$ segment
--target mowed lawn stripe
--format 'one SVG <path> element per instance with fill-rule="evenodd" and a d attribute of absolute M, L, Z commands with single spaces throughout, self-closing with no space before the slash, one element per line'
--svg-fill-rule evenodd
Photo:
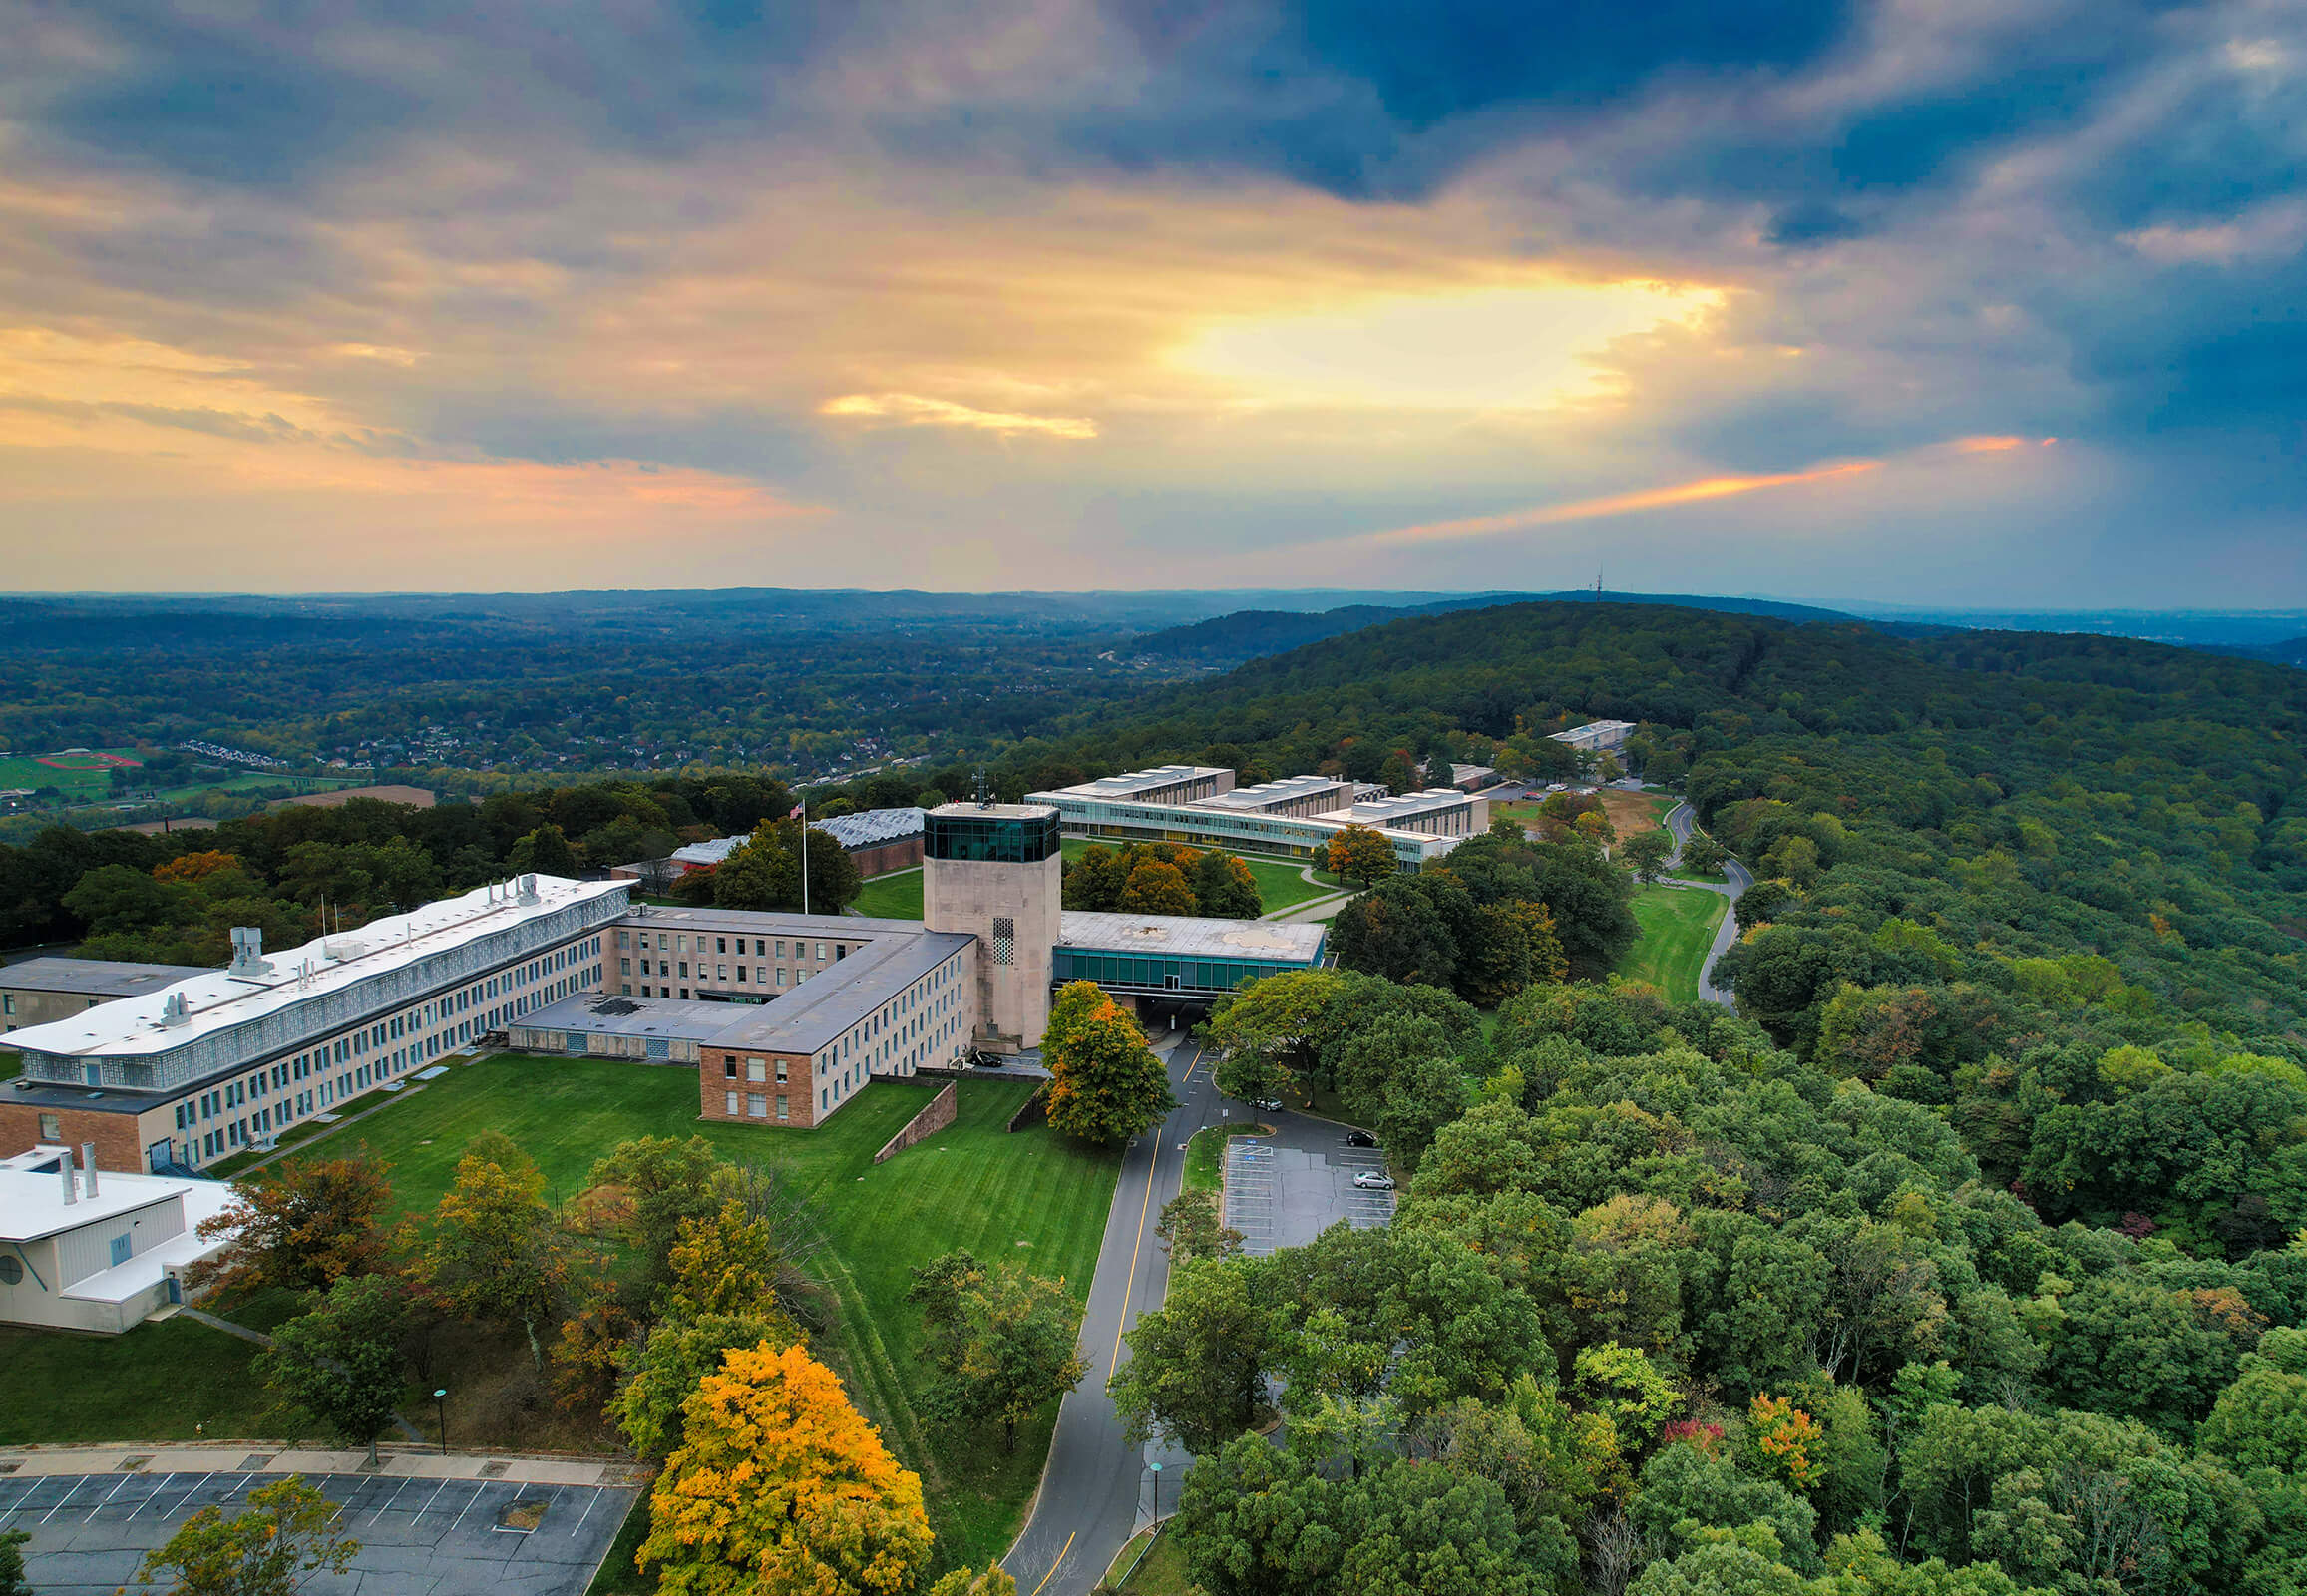
<path fill-rule="evenodd" d="M 1614 973 L 1659 985 L 1671 1002 L 1696 1001 L 1699 977 L 1728 902 L 1724 895 L 1699 889 L 1679 889 L 1654 885 L 1639 889 L 1631 905 L 1643 933 L 1635 946 L 1619 962 Z"/>

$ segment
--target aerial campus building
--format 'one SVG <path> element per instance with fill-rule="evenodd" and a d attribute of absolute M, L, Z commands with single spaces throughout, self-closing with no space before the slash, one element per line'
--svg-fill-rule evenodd
<path fill-rule="evenodd" d="M 190 1174 L 375 1091 L 395 1091 L 491 1036 L 530 1053 L 631 1059 L 696 1069 L 702 1118 L 802 1127 L 819 1124 L 875 1077 L 904 1077 L 981 1049 L 1013 1050 L 1038 1043 L 1057 983 L 1097 980 L 1127 1003 L 1207 1003 L 1252 977 L 1320 965 L 1327 949 L 1324 926 L 1074 914 L 1063 911 L 1060 815 L 1051 805 L 959 803 L 926 814 L 923 922 L 632 904 L 630 880 L 577 881 L 531 874 L 268 956 L 254 931 L 236 933 L 234 963 L 15 1032 L 23 1074 L 0 1092 L 0 1152 L 89 1143 L 102 1170 Z"/>
<path fill-rule="evenodd" d="M 1313 857 L 1349 824 L 1370 827 L 1387 839 L 1402 870 L 1417 871 L 1488 828 L 1487 800 L 1475 794 L 1447 787 L 1389 797 L 1382 786 L 1320 776 L 1300 776 L 1238 789 L 1231 770 L 1175 765 L 1104 778 L 1057 790 L 1026 794 L 1026 802 L 1054 807 L 1066 831 L 1119 840 L 1151 840 Z"/>

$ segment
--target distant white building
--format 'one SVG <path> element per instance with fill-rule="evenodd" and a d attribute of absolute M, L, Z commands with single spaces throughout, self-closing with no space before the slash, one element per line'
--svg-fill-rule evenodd
<path fill-rule="evenodd" d="M 1598 720 L 1551 735 L 1551 740 L 1561 741 L 1581 752 L 1618 752 L 1636 728 L 1634 723 L 1621 720 Z"/>
<path fill-rule="evenodd" d="M 42 1145 L 0 1162 L 0 1322 L 110 1334 L 126 1331 L 182 1299 L 181 1273 L 186 1267 L 224 1248 L 230 1237 L 200 1238 L 198 1226 L 230 1205 L 233 1189 L 221 1182 L 96 1171 L 84 1165 L 93 1148 L 78 1154 L 63 1146 Z"/>

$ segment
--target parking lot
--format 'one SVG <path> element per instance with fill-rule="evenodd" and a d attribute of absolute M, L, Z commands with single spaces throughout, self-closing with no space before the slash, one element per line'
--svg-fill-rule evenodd
<path fill-rule="evenodd" d="M 1357 1229 L 1385 1226 L 1394 1214 L 1394 1192 L 1358 1190 L 1351 1183 L 1357 1173 L 1385 1168 L 1381 1151 L 1344 1146 L 1342 1127 L 1285 1114 L 1277 1137 L 1237 1137 L 1227 1144 L 1225 1223 L 1244 1234 L 1246 1253 L 1264 1257 L 1281 1248 L 1306 1244 L 1343 1217 Z"/>
<path fill-rule="evenodd" d="M 512 1480 L 330 1473 L 302 1476 L 341 1506 L 340 1528 L 361 1546 L 344 1576 L 316 1578 L 309 1590 L 376 1596 L 581 1596 L 636 1493 L 630 1488 L 525 1483 Z M 33 1537 L 25 1549 L 29 1585 L 46 1596 L 108 1596 L 133 1582 L 144 1553 L 163 1544 L 185 1520 L 204 1507 L 218 1506 L 228 1515 L 244 1509 L 249 1492 L 286 1476 L 263 1470 L 268 1458 L 253 1455 L 241 1471 L 82 1474 L 0 1477 L 0 1530 L 22 1529 Z"/>

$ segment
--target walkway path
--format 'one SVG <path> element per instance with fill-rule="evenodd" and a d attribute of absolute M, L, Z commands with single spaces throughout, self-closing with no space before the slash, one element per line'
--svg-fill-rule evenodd
<path fill-rule="evenodd" d="M 389 1477 L 441 1479 L 495 1479 L 511 1482 L 594 1487 L 631 1485 L 649 1472 L 628 1460 L 578 1458 L 482 1451 L 441 1452 L 430 1444 L 380 1447 L 380 1467 L 368 1470 L 365 1451 L 301 1448 L 275 1441 L 250 1440 L 229 1442 L 170 1443 L 134 1442 L 94 1445 L 0 1447 L 0 1461 L 10 1465 L 8 1478 L 119 1473 L 135 1458 L 134 1471 L 145 1475 L 209 1473 L 322 1474 L 378 1473 Z"/>
<path fill-rule="evenodd" d="M 1735 859 L 1727 859 L 1725 869 L 1727 885 L 1665 881 L 1661 885 L 1722 893 L 1730 900 L 1700 974 L 1698 985 L 1700 998 L 1728 1007 L 1734 1007 L 1733 994 L 1715 985 L 1711 977 L 1718 960 L 1739 935 L 1734 912 L 1736 901 L 1755 880 L 1749 871 Z M 1666 817 L 1666 823 L 1675 840 L 1675 853 L 1670 863 L 1679 863 L 1683 847 L 1689 841 L 1696 825 L 1695 812 L 1687 801 L 1678 804 Z"/>
<path fill-rule="evenodd" d="M 1182 1188 L 1185 1144 L 1195 1130 L 1222 1120 L 1228 1105 L 1220 1098 L 1202 1049 L 1188 1042 L 1169 1054 L 1169 1077 L 1180 1104 L 1157 1130 L 1128 1144 L 1079 1337 L 1089 1369 L 1079 1388 L 1064 1397 L 1030 1519 L 1003 1563 L 1024 1596 L 1086 1596 L 1137 1527 L 1151 1515 L 1154 1460 L 1171 1504 L 1190 1456 L 1170 1448 L 1130 1445 L 1105 1387 L 1122 1351 L 1122 1333 L 1165 1298 L 1169 1273 L 1168 1253 L 1153 1231 L 1162 1209 Z"/>

